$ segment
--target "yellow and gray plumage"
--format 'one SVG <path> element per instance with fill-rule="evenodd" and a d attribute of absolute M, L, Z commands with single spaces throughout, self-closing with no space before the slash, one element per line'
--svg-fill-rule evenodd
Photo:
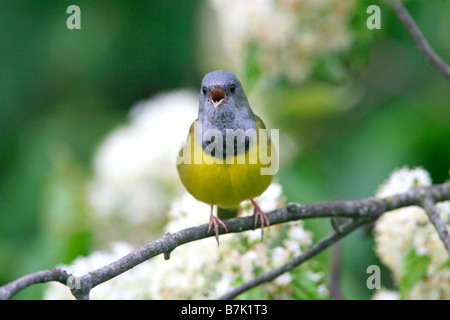
<path fill-rule="evenodd" d="M 191 125 L 185 146 L 181 149 L 179 155 L 185 161 L 178 161 L 177 167 L 181 181 L 186 188 L 196 199 L 211 205 L 210 228 L 214 225 L 217 242 L 219 231 L 219 224 L 226 228 L 222 220 L 213 215 L 213 205 L 219 206 L 219 212 L 234 212 L 243 200 L 251 200 L 255 208 L 255 226 L 259 217 L 263 235 L 263 229 L 265 225 L 270 225 L 268 219 L 253 199 L 265 191 L 272 181 L 272 174 L 262 174 L 261 169 L 270 166 L 266 161 L 261 161 L 261 155 L 270 155 L 271 161 L 276 161 L 275 150 L 267 133 L 264 123 L 259 117 L 253 114 L 241 84 L 233 73 L 219 70 L 208 73 L 203 79 L 199 96 L 199 108 L 198 117 Z M 256 135 L 241 134 L 250 132 Z"/>

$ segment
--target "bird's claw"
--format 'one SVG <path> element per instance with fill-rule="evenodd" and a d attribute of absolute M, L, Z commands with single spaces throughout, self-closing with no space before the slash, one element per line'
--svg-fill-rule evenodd
<path fill-rule="evenodd" d="M 212 226 L 214 225 L 215 232 L 215 236 L 218 246 L 219 244 L 219 224 L 228 232 L 227 228 L 224 222 L 220 219 L 214 216 L 211 212 L 208 230 L 209 233 L 210 231 Z"/>
<path fill-rule="evenodd" d="M 270 223 L 267 216 L 261 209 L 253 199 L 251 199 L 251 201 L 254 207 L 254 227 L 256 230 L 258 219 L 259 219 L 261 230 L 261 241 L 263 240 L 264 232 L 264 228 L 265 226 L 269 227 L 270 225 Z"/>

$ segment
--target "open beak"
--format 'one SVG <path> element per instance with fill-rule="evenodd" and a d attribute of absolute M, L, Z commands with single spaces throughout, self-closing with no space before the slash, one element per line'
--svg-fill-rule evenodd
<path fill-rule="evenodd" d="M 222 90 L 218 88 L 215 87 L 211 90 L 210 95 L 210 99 L 214 106 L 216 108 L 222 104 L 223 103 L 224 103 L 227 97 L 226 93 Z"/>

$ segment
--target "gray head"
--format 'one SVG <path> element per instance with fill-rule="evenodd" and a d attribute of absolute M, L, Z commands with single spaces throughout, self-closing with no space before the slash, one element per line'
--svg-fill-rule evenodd
<path fill-rule="evenodd" d="M 202 81 L 199 97 L 199 107 L 198 120 L 202 122 L 203 133 L 209 129 L 217 129 L 221 131 L 224 138 L 226 136 L 226 129 L 232 129 L 234 130 L 241 129 L 245 131 L 249 129 L 256 129 L 256 125 L 253 114 L 244 91 L 240 82 L 234 74 L 230 72 L 221 70 L 216 70 L 205 75 Z M 203 146 L 208 145 L 203 142 Z"/>
<path fill-rule="evenodd" d="M 199 97 L 199 109 L 198 120 L 209 123 L 216 129 L 236 129 L 240 128 L 245 130 L 246 125 L 243 120 L 253 120 L 253 114 L 249 105 L 247 98 L 240 82 L 234 74 L 230 72 L 221 70 L 216 70 L 205 75 L 202 81 Z"/>

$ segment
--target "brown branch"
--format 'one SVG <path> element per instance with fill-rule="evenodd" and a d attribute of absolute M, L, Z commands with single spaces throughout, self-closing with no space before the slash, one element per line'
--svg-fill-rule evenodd
<path fill-rule="evenodd" d="M 380 215 L 392 210 L 407 206 L 423 204 L 423 199 L 427 199 L 433 203 L 445 200 L 450 200 L 450 182 L 444 184 L 428 187 L 414 188 L 405 193 L 383 199 L 369 198 L 364 200 L 352 201 L 352 204 L 348 203 L 349 207 L 353 207 L 360 213 L 360 217 L 340 226 L 335 225 L 333 233 L 322 239 L 316 244 L 304 253 L 289 261 L 284 265 L 264 273 L 232 290 L 218 299 L 232 299 L 244 292 L 266 282 L 271 281 L 282 274 L 293 269 L 312 257 L 326 249 L 347 235 L 363 225 L 369 224 L 376 220 Z M 440 219 L 433 218 L 435 227 L 446 231 L 440 232 L 441 239 L 445 243 L 450 243 L 450 237 L 447 229 Z M 373 202 L 370 205 L 366 202 Z M 367 206 L 363 204 L 365 201 Z"/>
<path fill-rule="evenodd" d="M 343 226 L 337 231 L 320 241 L 304 254 L 288 262 L 286 266 L 271 271 L 265 274 L 264 278 L 258 278 L 254 283 L 266 282 L 291 269 L 323 250 L 360 226 L 370 222 L 377 218 L 384 212 L 412 205 L 420 205 L 425 196 L 430 197 L 435 202 L 450 200 L 450 183 L 412 189 L 405 193 L 390 197 L 381 199 L 373 197 L 354 201 L 339 201 L 304 204 L 290 203 L 276 210 L 270 211 L 267 215 L 271 225 L 308 218 L 339 217 L 353 218 L 350 223 Z M 51 281 L 57 281 L 70 287 L 73 295 L 78 299 L 89 299 L 90 290 L 96 286 L 113 278 L 149 259 L 162 253 L 166 259 L 170 259 L 170 253 L 176 248 L 186 243 L 213 236 L 215 235 L 208 231 L 208 224 L 198 226 L 184 229 L 173 234 L 169 234 L 138 249 L 110 264 L 90 272 L 68 283 L 70 275 L 60 269 L 55 269 L 37 272 L 18 279 L 0 288 L 0 299 L 9 299 L 17 292 L 33 284 Z M 225 220 L 228 232 L 221 228 L 220 233 L 236 233 L 254 229 L 254 219 L 250 216 Z M 233 297 L 232 294 L 225 297 Z"/>
<path fill-rule="evenodd" d="M 450 66 L 443 61 L 440 57 L 433 49 L 429 44 L 427 40 L 424 36 L 419 28 L 405 7 L 400 0 L 395 0 L 393 6 L 394 10 L 397 16 L 402 23 L 403 24 L 414 41 L 418 49 L 422 54 L 425 58 L 428 61 L 445 77 L 450 81 Z"/>
<path fill-rule="evenodd" d="M 64 270 L 55 268 L 48 270 L 40 271 L 24 276 L 0 288 L 0 300 L 4 300 L 9 299 L 14 295 L 21 290 L 26 288 L 34 284 L 43 283 L 52 281 L 56 281 L 61 283 L 67 285 L 68 280 L 71 275 Z"/>
<path fill-rule="evenodd" d="M 341 232 L 334 232 L 322 239 L 303 254 L 300 255 L 289 261 L 285 264 L 277 268 L 264 273 L 261 275 L 237 287 L 226 294 L 218 298 L 220 300 L 225 300 L 232 299 L 242 293 L 266 282 L 271 281 L 282 274 L 291 270 L 303 263 L 324 250 L 364 224 L 367 224 L 362 220 L 356 220 L 351 222 L 350 222 L 343 227 Z"/>
<path fill-rule="evenodd" d="M 428 214 L 429 219 L 435 228 L 448 253 L 450 254 L 450 237 L 449 232 L 447 227 L 440 217 L 438 212 L 435 207 L 435 202 L 433 198 L 426 196 L 422 202 L 422 206 Z"/>
<path fill-rule="evenodd" d="M 340 281 L 339 283 L 340 278 L 341 264 L 342 246 L 340 241 L 332 246 L 331 259 L 330 275 L 329 286 L 330 296 L 332 300 L 343 300 L 343 297 L 340 286 Z"/>

